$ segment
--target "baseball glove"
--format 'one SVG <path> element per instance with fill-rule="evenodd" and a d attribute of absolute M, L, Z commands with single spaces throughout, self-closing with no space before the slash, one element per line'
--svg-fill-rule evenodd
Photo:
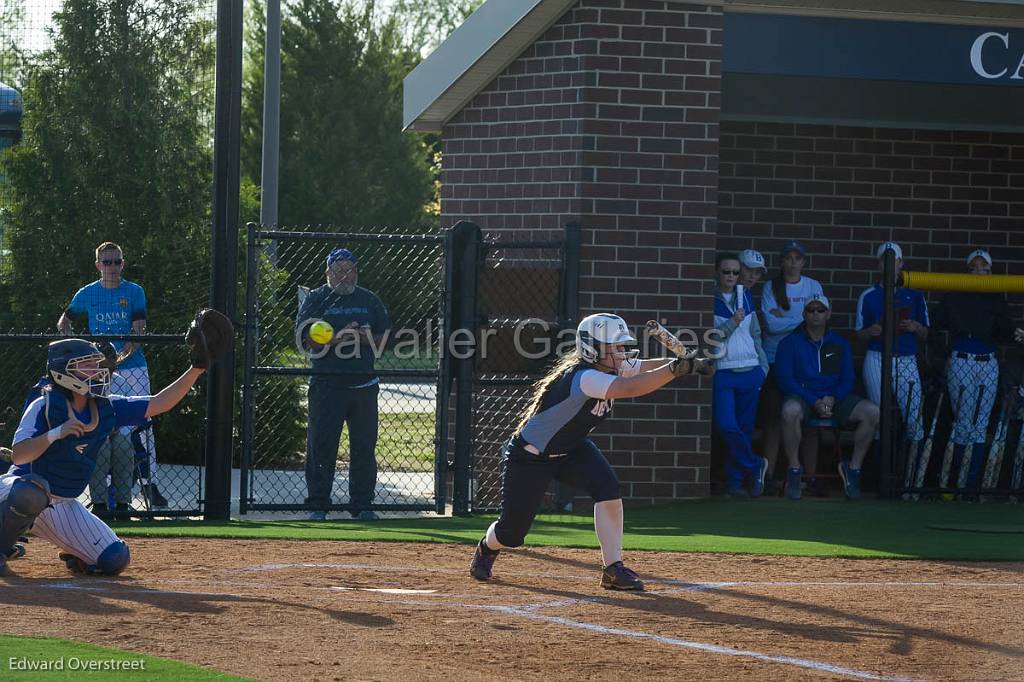
<path fill-rule="evenodd" d="M 224 356 L 233 345 L 234 331 L 231 321 L 219 311 L 212 309 L 202 309 L 197 314 L 185 336 L 185 343 L 189 348 L 192 367 L 207 369 L 214 363 Z"/>

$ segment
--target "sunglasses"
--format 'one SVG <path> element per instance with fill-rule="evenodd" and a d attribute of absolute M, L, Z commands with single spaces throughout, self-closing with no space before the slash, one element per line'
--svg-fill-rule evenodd
<path fill-rule="evenodd" d="M 120 265 L 123 263 L 123 259 L 117 258 L 119 259 L 103 259 L 100 261 L 102 265 L 108 266 L 115 265 Z"/>
<path fill-rule="evenodd" d="M 819 307 L 811 308 L 804 308 L 806 314 L 815 314 L 822 315 L 826 313 L 828 309 Z"/>
<path fill-rule="evenodd" d="M 721 270 L 719 274 L 726 275 L 738 276 L 741 274 L 739 270 Z"/>

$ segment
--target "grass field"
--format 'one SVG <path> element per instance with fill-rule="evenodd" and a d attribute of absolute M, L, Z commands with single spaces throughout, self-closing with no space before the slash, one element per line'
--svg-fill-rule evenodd
<path fill-rule="evenodd" d="M 984 561 L 1024 560 L 1024 540 L 1018 531 L 1024 528 L 1024 506 L 1003 504 L 974 505 L 933 502 L 906 503 L 865 500 L 855 504 L 837 500 L 805 500 L 796 503 L 781 499 L 742 501 L 711 499 L 660 507 L 626 509 L 626 549 L 680 552 L 711 552 L 818 557 L 891 558 Z M 115 523 L 116 532 L 125 536 L 384 541 L 403 542 L 474 543 L 493 519 L 492 515 L 461 518 L 400 518 L 375 522 L 235 521 L 226 523 L 180 522 Z M 597 547 L 591 516 L 541 515 L 526 540 L 529 546 Z"/>

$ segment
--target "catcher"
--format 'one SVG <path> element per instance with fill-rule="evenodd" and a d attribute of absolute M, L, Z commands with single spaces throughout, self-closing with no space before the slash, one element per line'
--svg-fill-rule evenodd
<path fill-rule="evenodd" d="M 622 318 L 606 312 L 585 317 L 578 326 L 575 351 L 564 356 L 547 375 L 537 383 L 532 400 L 512 439 L 504 446 L 502 468 L 502 505 L 499 519 L 490 526 L 476 548 L 469 574 L 479 580 L 488 580 L 500 550 L 522 546 L 552 478 L 588 493 L 595 500 L 594 521 L 603 561 L 601 584 L 605 589 L 642 591 L 644 585 L 637 574 L 622 564 L 623 510 L 619 482 L 606 458 L 587 435 L 610 415 L 615 400 L 647 395 L 686 373 L 714 374 L 713 361 L 690 353 L 675 359 L 637 359 L 637 350 L 627 351 L 625 346 L 637 344 Z"/>
<path fill-rule="evenodd" d="M 155 396 L 127 396 L 107 395 L 115 364 L 94 344 L 81 339 L 62 339 L 49 344 L 47 356 L 47 382 L 40 382 L 37 395 L 31 398 L 16 430 L 10 455 L 13 465 L 0 478 L 0 576 L 7 571 L 7 560 L 24 554 L 23 535 L 29 530 L 60 548 L 59 557 L 72 572 L 97 575 L 116 575 L 125 569 L 131 560 L 128 546 L 101 520 L 89 512 L 76 498 L 84 491 L 95 469 L 97 452 L 115 429 L 139 424 L 178 405 L 200 376 L 233 344 L 233 326 L 226 316 L 214 310 L 200 310 L 186 335 L 192 367 Z"/>

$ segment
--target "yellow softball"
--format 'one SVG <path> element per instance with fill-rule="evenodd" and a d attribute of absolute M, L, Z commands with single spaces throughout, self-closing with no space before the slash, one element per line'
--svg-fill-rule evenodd
<path fill-rule="evenodd" d="M 321 344 L 326 344 L 334 337 L 334 330 L 331 324 L 323 320 L 321 320 L 312 324 L 310 328 L 309 335 L 310 339 L 316 343 Z"/>

